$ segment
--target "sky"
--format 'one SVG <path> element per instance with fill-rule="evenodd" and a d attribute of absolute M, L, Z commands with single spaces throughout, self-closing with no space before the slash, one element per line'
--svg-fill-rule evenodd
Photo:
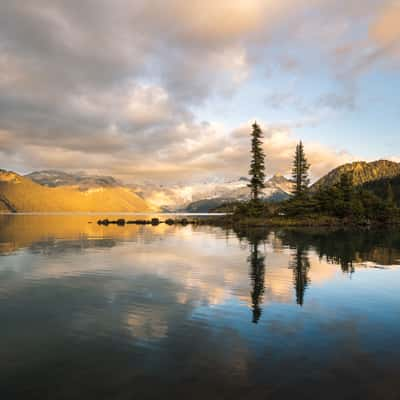
<path fill-rule="evenodd" d="M 303 140 L 314 179 L 343 163 L 359 160 L 389 159 L 400 162 L 400 136 L 398 132 L 400 109 L 400 0 L 108 0 L 41 0 L 29 1 L 1 0 L 0 5 L 0 168 L 26 173 L 36 170 L 53 169 L 112 175 L 129 182 L 146 182 L 171 183 L 233 178 L 248 175 L 251 124 L 256 120 L 264 131 L 267 175 L 290 173 L 292 155 L 297 141 Z"/>

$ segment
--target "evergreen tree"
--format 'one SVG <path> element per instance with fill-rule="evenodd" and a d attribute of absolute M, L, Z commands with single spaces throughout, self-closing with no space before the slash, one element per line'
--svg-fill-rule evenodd
<path fill-rule="evenodd" d="M 308 171 L 310 167 L 305 156 L 304 147 L 301 141 L 296 147 L 295 156 L 293 161 L 292 176 L 294 185 L 292 194 L 296 197 L 300 197 L 307 193 L 310 180 L 309 181 Z"/>
<path fill-rule="evenodd" d="M 390 180 L 387 185 L 387 202 L 389 206 L 394 206 L 395 204 L 395 199 L 392 186 Z"/>
<path fill-rule="evenodd" d="M 342 192 L 343 196 L 343 200 L 348 203 L 352 200 L 353 190 L 354 192 L 353 181 L 353 177 L 351 173 L 344 173 L 340 176 L 340 180 L 339 187 Z"/>
<path fill-rule="evenodd" d="M 256 121 L 252 126 L 253 129 L 251 134 L 252 138 L 251 143 L 251 150 L 252 158 L 250 166 L 249 174 L 251 177 L 249 186 L 251 189 L 251 196 L 253 200 L 258 200 L 260 192 L 265 186 L 264 179 L 265 181 L 265 155 L 262 146 L 263 142 L 262 141 L 263 135 L 262 131 Z"/>

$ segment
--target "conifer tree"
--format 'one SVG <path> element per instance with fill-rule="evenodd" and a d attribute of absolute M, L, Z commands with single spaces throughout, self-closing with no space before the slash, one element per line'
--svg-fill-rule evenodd
<path fill-rule="evenodd" d="M 295 197 L 299 197 L 303 195 L 308 191 L 308 187 L 310 182 L 308 172 L 310 166 L 307 161 L 304 150 L 304 147 L 301 141 L 300 141 L 296 148 L 295 154 L 293 162 L 292 175 L 294 185 L 292 193 Z"/>
<path fill-rule="evenodd" d="M 390 180 L 387 185 L 387 203 L 391 206 L 393 206 L 395 203 L 395 199 L 392 186 Z"/>
<path fill-rule="evenodd" d="M 255 122 L 252 126 L 253 129 L 251 135 L 252 138 L 251 143 L 251 149 L 252 159 L 250 165 L 249 175 L 251 176 L 250 182 L 248 185 L 251 190 L 251 196 L 253 200 L 257 201 L 259 197 L 260 192 L 265 186 L 265 155 L 262 147 L 263 143 L 263 134 L 261 129 L 257 123 Z"/>
<path fill-rule="evenodd" d="M 343 195 L 343 199 L 346 203 L 351 201 L 354 189 L 353 182 L 353 175 L 349 172 L 345 173 L 343 173 L 340 177 L 339 187 Z"/>

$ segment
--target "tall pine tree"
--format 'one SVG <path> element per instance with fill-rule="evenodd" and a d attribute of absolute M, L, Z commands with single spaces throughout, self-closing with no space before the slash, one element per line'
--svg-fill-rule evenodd
<path fill-rule="evenodd" d="M 253 200 L 257 201 L 260 193 L 263 188 L 265 188 L 265 155 L 262 147 L 263 143 L 263 134 L 261 129 L 257 123 L 255 122 L 252 126 L 253 129 L 251 135 L 252 138 L 251 143 L 251 149 L 252 159 L 250 165 L 249 175 L 251 176 L 250 182 L 248 185 L 251 189 L 251 196 Z"/>
<path fill-rule="evenodd" d="M 307 161 L 304 150 L 304 147 L 301 141 L 300 141 L 296 148 L 295 154 L 293 162 L 292 175 L 294 185 L 292 193 L 295 197 L 299 197 L 307 193 L 310 180 L 309 181 L 308 171 L 310 166 Z"/>

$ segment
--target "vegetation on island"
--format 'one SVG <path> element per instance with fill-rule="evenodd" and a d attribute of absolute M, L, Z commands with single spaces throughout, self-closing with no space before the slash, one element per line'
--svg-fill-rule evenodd
<path fill-rule="evenodd" d="M 354 163 L 339 167 L 310 187 L 309 171 L 311 166 L 307 160 L 304 146 L 301 141 L 297 144 L 293 158 L 292 171 L 292 177 L 293 187 L 291 196 L 288 200 L 273 204 L 265 202 L 260 196 L 264 184 L 265 172 L 265 156 L 262 146 L 263 133 L 260 127 L 254 122 L 251 137 L 251 152 L 252 156 L 249 173 L 250 178 L 251 199 L 247 201 L 237 202 L 226 204 L 215 210 L 232 213 L 229 217 L 232 222 L 259 225 L 263 224 L 292 226 L 301 225 L 350 225 L 355 224 L 362 225 L 396 223 L 400 222 L 400 212 L 397 200 L 400 193 L 400 169 L 397 163 L 386 161 L 371 163 Z M 376 167 L 379 163 L 384 163 L 383 172 Z M 367 166 L 365 170 L 359 166 Z"/>
<path fill-rule="evenodd" d="M 262 225 L 304 226 L 337 225 L 360 225 L 400 223 L 400 163 L 386 160 L 380 160 L 372 162 L 354 162 L 337 167 L 310 186 L 310 174 L 311 166 L 307 159 L 305 147 L 301 141 L 297 144 L 292 161 L 292 171 L 290 179 L 280 175 L 267 179 L 268 166 L 263 145 L 264 137 L 261 127 L 255 122 L 252 126 L 251 135 L 249 178 L 240 177 L 238 187 L 235 182 L 229 182 L 228 186 L 213 186 L 205 191 L 202 197 L 197 194 L 184 210 L 191 212 L 207 212 L 214 211 L 230 213 L 228 217 L 217 218 L 220 224 L 232 223 Z M 31 212 L 142 212 L 161 211 L 157 205 L 175 191 L 158 193 L 156 197 L 147 197 L 151 192 L 136 189 L 131 185 L 126 185 L 109 176 L 92 176 L 79 173 L 73 174 L 56 171 L 41 171 L 22 176 L 11 171 L 0 170 L 0 213 Z"/>

